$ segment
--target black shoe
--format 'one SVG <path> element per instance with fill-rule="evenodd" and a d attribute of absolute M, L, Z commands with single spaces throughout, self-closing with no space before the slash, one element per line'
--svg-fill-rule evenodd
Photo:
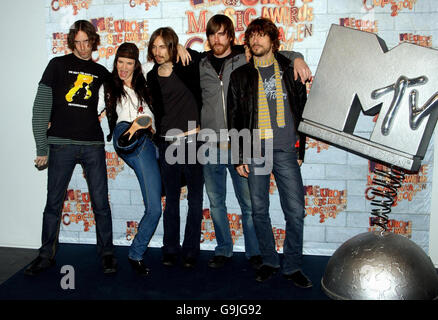
<path fill-rule="evenodd" d="M 258 270 L 261 266 L 263 263 L 262 257 L 260 255 L 257 255 L 250 257 L 249 261 L 252 267 L 256 270 Z"/>
<path fill-rule="evenodd" d="M 262 265 L 256 272 L 256 281 L 261 282 L 263 282 L 269 279 L 275 274 L 278 272 L 279 268 L 275 268 L 267 265 Z"/>
<path fill-rule="evenodd" d="M 208 261 L 208 266 L 212 268 L 222 268 L 227 262 L 231 260 L 231 257 L 221 256 L 223 255 L 218 255 L 216 256 L 215 256 Z"/>
<path fill-rule="evenodd" d="M 117 261 L 114 256 L 115 255 L 109 254 L 111 255 L 106 255 L 102 257 L 102 265 L 104 274 L 111 274 L 116 272 L 117 270 Z"/>
<path fill-rule="evenodd" d="M 24 270 L 24 275 L 34 276 L 51 267 L 55 264 L 55 260 L 53 259 L 43 258 L 39 256 Z"/>
<path fill-rule="evenodd" d="M 196 264 L 196 259 L 193 257 L 187 257 L 183 258 L 183 267 L 188 268 L 193 268 Z"/>
<path fill-rule="evenodd" d="M 149 275 L 150 273 L 150 269 L 145 265 L 143 260 L 139 260 L 139 261 L 128 258 L 128 260 L 133 269 L 140 275 L 145 277 Z"/>
<path fill-rule="evenodd" d="M 171 267 L 176 265 L 177 264 L 178 256 L 175 254 L 164 254 L 162 260 L 163 265 Z"/>
<path fill-rule="evenodd" d="M 287 280 L 291 280 L 295 286 L 302 288 L 309 288 L 313 285 L 310 279 L 300 271 L 297 271 L 291 274 L 283 274 L 283 277 L 287 279 Z"/>

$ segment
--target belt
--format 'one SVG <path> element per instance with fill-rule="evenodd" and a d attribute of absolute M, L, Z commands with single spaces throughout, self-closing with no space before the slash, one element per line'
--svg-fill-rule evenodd
<path fill-rule="evenodd" d="M 230 149 L 231 145 L 232 144 L 228 141 L 218 141 L 217 144 L 217 148 L 220 149 Z"/>
<path fill-rule="evenodd" d="M 178 145 L 183 143 L 187 143 L 196 142 L 196 135 L 190 135 L 188 136 L 166 136 L 161 138 L 165 141 L 165 142 L 170 144 L 174 144 L 174 143 Z"/>

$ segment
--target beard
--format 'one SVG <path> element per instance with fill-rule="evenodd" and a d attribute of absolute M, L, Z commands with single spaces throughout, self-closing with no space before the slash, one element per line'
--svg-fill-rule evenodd
<path fill-rule="evenodd" d="M 154 56 L 154 59 L 157 64 L 165 64 L 163 63 L 167 62 L 165 58 L 166 57 L 160 56 Z"/>
<path fill-rule="evenodd" d="M 266 48 L 262 46 L 258 45 L 254 45 L 250 47 L 250 50 L 253 55 L 257 57 L 260 57 L 266 55 L 270 50 L 270 48 Z"/>
<path fill-rule="evenodd" d="M 225 45 L 221 44 L 210 44 L 211 49 L 212 48 L 214 55 L 218 56 L 222 55 L 230 48 L 230 44 Z"/>

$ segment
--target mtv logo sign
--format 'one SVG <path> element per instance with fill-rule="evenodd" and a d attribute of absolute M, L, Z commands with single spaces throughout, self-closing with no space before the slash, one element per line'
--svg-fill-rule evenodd
<path fill-rule="evenodd" d="M 418 171 L 428 147 L 438 116 L 438 50 L 407 43 L 403 43 L 388 51 L 384 41 L 374 34 L 335 25 L 332 25 L 328 35 L 303 114 L 303 120 L 299 126 L 299 131 L 361 156 L 412 171 Z M 361 113 L 366 116 L 378 116 L 369 139 L 355 135 L 354 131 Z"/>

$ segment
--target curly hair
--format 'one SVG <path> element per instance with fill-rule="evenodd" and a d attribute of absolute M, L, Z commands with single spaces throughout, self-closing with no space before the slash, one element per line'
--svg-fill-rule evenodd
<path fill-rule="evenodd" d="M 249 46 L 249 39 L 253 33 L 264 35 L 268 35 L 272 43 L 272 51 L 277 52 L 280 46 L 279 33 L 278 29 L 274 23 L 269 19 L 260 17 L 252 21 L 248 26 L 245 32 L 244 40 L 247 46 Z"/>

